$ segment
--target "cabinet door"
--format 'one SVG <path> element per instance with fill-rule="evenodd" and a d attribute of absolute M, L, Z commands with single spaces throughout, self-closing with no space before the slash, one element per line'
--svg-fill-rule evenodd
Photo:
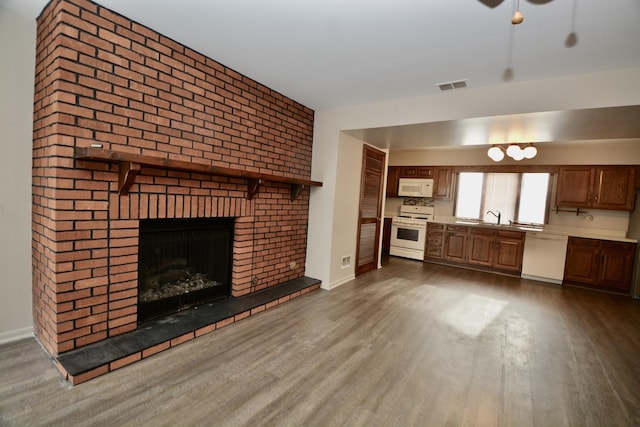
<path fill-rule="evenodd" d="M 491 266 L 493 262 L 494 244 L 495 232 L 491 230 L 487 230 L 479 228 L 475 228 L 471 230 L 469 238 L 469 254 L 468 263 L 473 264 L 487 266 Z"/>
<path fill-rule="evenodd" d="M 598 263 L 599 243 L 597 240 L 577 238 L 569 238 L 566 259 L 564 279 L 568 281 L 590 284 L 595 284 L 598 276 Z"/>
<path fill-rule="evenodd" d="M 597 167 L 595 171 L 595 175 L 593 207 L 601 209 L 626 210 L 630 212 L 633 208 L 635 192 L 635 169 L 630 167 Z"/>
<path fill-rule="evenodd" d="M 522 270 L 522 262 L 524 246 L 524 233 L 516 232 L 498 232 L 496 238 L 494 264 L 495 267 L 504 270 L 519 272 Z"/>
<path fill-rule="evenodd" d="M 401 168 L 400 177 L 403 178 L 433 178 L 433 167 L 417 166 L 405 166 Z"/>
<path fill-rule="evenodd" d="M 392 219 L 393 218 L 384 218 L 383 232 L 382 253 L 387 254 L 389 254 L 390 250 L 391 231 Z"/>
<path fill-rule="evenodd" d="M 631 243 L 620 242 L 602 241 L 600 245 L 598 281 L 598 285 L 619 290 L 629 291 L 635 245 Z"/>
<path fill-rule="evenodd" d="M 442 199 L 448 200 L 451 199 L 452 179 L 452 172 L 451 168 L 436 167 L 434 171 L 434 179 L 433 198 Z"/>
<path fill-rule="evenodd" d="M 389 197 L 398 197 L 398 187 L 399 183 L 400 167 L 390 166 L 387 173 L 387 177 L 386 196 Z"/>
<path fill-rule="evenodd" d="M 447 230 L 445 235 L 444 258 L 449 261 L 466 262 L 467 257 L 466 254 L 467 234 L 468 228 L 461 226 L 447 226 Z"/>
<path fill-rule="evenodd" d="M 564 167 L 560 169 L 556 190 L 556 206 L 583 207 L 589 207 L 593 195 L 591 191 L 592 187 L 594 172 L 594 168 L 589 166 L 583 167 Z"/>

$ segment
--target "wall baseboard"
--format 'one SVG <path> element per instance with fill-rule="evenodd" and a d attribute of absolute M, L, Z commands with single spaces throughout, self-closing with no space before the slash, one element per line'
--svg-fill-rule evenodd
<path fill-rule="evenodd" d="M 11 331 L 0 333 L 0 345 L 5 344 L 34 336 L 34 332 L 33 327 L 26 327 L 28 328 L 23 328 Z"/>
<path fill-rule="evenodd" d="M 337 281 L 331 283 L 325 286 L 324 281 L 321 287 L 321 288 L 326 290 L 330 290 L 342 285 L 350 281 L 355 279 L 355 274 L 352 274 L 348 276 Z"/>

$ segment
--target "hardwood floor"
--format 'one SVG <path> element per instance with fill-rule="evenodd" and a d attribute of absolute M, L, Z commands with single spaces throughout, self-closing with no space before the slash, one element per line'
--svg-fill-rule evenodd
<path fill-rule="evenodd" d="M 372 271 L 332 291 L 316 291 L 145 360 L 74 387 L 64 382 L 33 338 L 0 347 L 0 425 L 135 425 L 172 426 L 176 425 L 435 426 L 490 426 L 640 425 L 640 302 L 626 297 L 393 258 L 382 269 Z"/>

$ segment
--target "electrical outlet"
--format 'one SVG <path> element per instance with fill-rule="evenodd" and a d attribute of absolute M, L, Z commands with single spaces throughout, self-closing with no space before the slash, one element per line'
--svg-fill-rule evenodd
<path fill-rule="evenodd" d="M 289 266 L 291 270 L 294 270 L 297 266 L 297 262 L 295 261 L 291 261 L 293 262 L 290 262 Z"/>

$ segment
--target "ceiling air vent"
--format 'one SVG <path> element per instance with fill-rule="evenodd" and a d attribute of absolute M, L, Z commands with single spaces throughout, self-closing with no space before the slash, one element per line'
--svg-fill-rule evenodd
<path fill-rule="evenodd" d="M 468 79 L 463 79 L 463 80 L 448 82 L 441 83 L 437 84 L 441 91 L 446 91 L 456 89 L 466 88 Z"/>

